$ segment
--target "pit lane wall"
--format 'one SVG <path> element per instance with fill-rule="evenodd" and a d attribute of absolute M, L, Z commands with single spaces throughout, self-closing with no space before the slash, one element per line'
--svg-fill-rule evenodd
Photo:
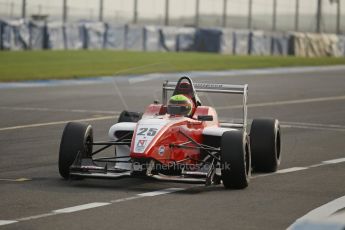
<path fill-rule="evenodd" d="M 67 49 L 72 50 L 87 49 L 91 50 L 98 49 L 142 51 L 158 51 L 167 52 L 190 51 L 210 52 L 237 55 L 261 55 L 265 56 L 272 55 L 282 56 L 289 55 L 303 57 L 319 57 L 323 56 L 340 57 L 345 57 L 345 36 L 332 34 L 318 34 L 291 32 L 279 32 L 255 31 L 224 28 L 203 28 L 181 27 L 150 26 L 128 25 L 115 25 L 99 22 L 84 22 L 69 24 L 64 24 L 60 22 L 46 22 L 48 23 L 18 20 L 13 21 L 0 20 L 0 50 L 38 50 L 43 49 L 60 50 Z"/>

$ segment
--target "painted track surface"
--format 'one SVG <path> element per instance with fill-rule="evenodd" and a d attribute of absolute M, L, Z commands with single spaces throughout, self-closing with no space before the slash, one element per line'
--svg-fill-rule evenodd
<path fill-rule="evenodd" d="M 142 82 L 117 81 L 92 84 L 49 87 L 1 89 L 0 94 L 0 229 L 107 229 L 111 228 L 126 229 L 284 229 L 291 225 L 294 221 L 308 212 L 345 194 L 345 162 L 317 165 L 324 161 L 345 158 L 345 73 L 341 70 L 330 70 L 326 72 L 312 72 L 304 73 L 217 77 L 195 79 L 195 81 L 203 81 L 229 83 L 249 83 L 249 118 L 262 117 L 277 117 L 283 124 L 283 157 L 280 169 L 288 169 L 279 174 L 273 174 L 265 176 L 254 174 L 249 187 L 244 190 L 224 190 L 222 186 L 208 187 L 136 179 L 63 181 L 58 174 L 57 165 L 59 142 L 65 121 L 87 119 L 94 127 L 95 139 L 105 139 L 108 129 L 116 119 L 116 114 L 125 108 L 142 111 L 147 104 L 160 97 L 162 80 L 153 79 Z M 225 96 L 209 96 L 201 95 L 201 100 L 220 108 L 220 117 L 239 117 L 240 111 L 237 106 L 242 101 Z M 163 195 L 144 196 L 133 198 L 140 194 L 170 188 L 184 188 L 180 191 Z M 72 212 L 65 209 L 87 204 L 91 207 L 99 205 L 99 203 L 108 205 Z M 5 220 L 21 220 L 16 223 L 3 225 Z M 27 181 L 16 180 L 20 178 L 30 178 Z"/>

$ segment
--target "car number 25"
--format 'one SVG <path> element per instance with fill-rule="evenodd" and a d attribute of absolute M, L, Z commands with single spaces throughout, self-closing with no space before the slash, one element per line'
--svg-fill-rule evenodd
<path fill-rule="evenodd" d="M 139 131 L 137 135 L 141 135 L 154 136 L 156 135 L 158 129 L 156 128 L 139 128 Z"/>

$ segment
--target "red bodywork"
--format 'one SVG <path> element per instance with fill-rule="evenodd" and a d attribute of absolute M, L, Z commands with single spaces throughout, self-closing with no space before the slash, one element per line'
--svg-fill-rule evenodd
<path fill-rule="evenodd" d="M 171 147 L 171 144 L 180 144 L 188 142 L 190 140 L 179 131 L 181 131 L 190 137 L 195 141 L 199 143 L 203 143 L 203 137 L 202 133 L 205 127 L 219 127 L 219 124 L 216 112 L 212 107 L 204 106 L 198 106 L 195 110 L 192 117 L 177 117 L 166 114 L 166 107 L 159 104 L 150 104 L 143 115 L 142 121 L 148 118 L 165 120 L 168 123 L 162 127 L 152 140 L 143 153 L 139 153 L 135 152 L 135 138 L 137 138 L 137 128 L 135 129 L 130 150 L 130 158 L 147 158 L 154 159 L 163 164 L 167 164 L 183 160 L 189 157 L 198 160 L 200 159 L 200 150 L 196 149 L 191 149 Z M 200 121 L 196 118 L 201 115 L 209 115 L 213 116 L 213 121 Z M 193 164 L 198 163 L 194 160 L 189 160 L 183 162 L 189 164 Z M 190 143 L 186 145 L 194 147 L 196 144 Z"/>

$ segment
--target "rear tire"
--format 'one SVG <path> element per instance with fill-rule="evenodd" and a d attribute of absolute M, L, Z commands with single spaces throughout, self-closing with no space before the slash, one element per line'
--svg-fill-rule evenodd
<path fill-rule="evenodd" d="M 251 126 L 250 137 L 250 142 L 251 148 L 253 169 L 257 172 L 264 172 L 268 173 L 277 171 L 278 167 L 280 163 L 281 155 L 281 144 L 280 127 L 278 119 L 254 119 Z"/>
<path fill-rule="evenodd" d="M 248 185 L 251 172 L 251 159 L 250 148 L 248 140 L 248 136 L 244 133 L 240 131 L 231 131 L 223 133 L 221 140 L 221 175 L 224 187 L 234 189 L 245 189 Z"/>
<path fill-rule="evenodd" d="M 79 152 L 83 158 L 91 157 L 92 152 L 92 148 L 93 136 L 92 127 L 89 125 L 74 122 L 70 122 L 65 126 L 60 144 L 59 157 L 59 163 L 58 163 L 60 175 L 65 179 L 70 179 L 70 167 L 75 160 Z"/>

